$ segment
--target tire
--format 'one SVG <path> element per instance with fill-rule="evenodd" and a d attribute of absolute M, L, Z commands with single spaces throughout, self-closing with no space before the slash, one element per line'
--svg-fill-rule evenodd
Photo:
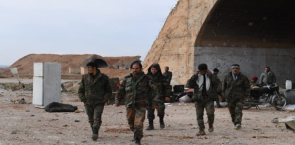
<path fill-rule="evenodd" d="M 287 103 L 287 100 L 285 96 L 276 96 L 273 101 L 273 105 L 277 110 L 281 110 Z"/>

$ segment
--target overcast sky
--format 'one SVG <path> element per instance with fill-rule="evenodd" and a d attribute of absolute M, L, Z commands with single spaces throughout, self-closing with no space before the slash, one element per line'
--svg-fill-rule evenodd
<path fill-rule="evenodd" d="M 23 56 L 33 53 L 38 54 L 44 53 L 57 54 L 98 54 L 104 56 L 128 56 L 141 55 L 143 60 L 161 29 L 170 11 L 174 7 L 178 0 L 0 0 L 0 65 L 10 65 Z"/>

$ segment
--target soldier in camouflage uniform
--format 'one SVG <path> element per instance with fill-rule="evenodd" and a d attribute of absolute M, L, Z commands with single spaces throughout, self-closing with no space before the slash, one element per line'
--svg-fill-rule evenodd
<path fill-rule="evenodd" d="M 147 108 L 147 104 L 152 102 L 148 102 L 152 96 L 148 95 L 154 90 L 152 89 L 156 89 L 154 85 L 153 86 L 152 81 L 147 75 L 146 76 L 142 70 L 142 66 L 140 62 L 136 61 L 131 65 L 132 67 L 133 73 L 125 77 L 120 86 L 118 93 L 116 97 L 116 107 L 120 106 L 120 102 L 123 98 L 127 99 L 125 103 L 127 115 L 126 115 L 130 130 L 134 132 L 134 137 L 135 143 L 136 145 L 140 145 L 141 143 L 140 142 L 143 137 L 143 125 L 145 118 Z"/>
<path fill-rule="evenodd" d="M 88 119 L 93 133 L 92 137 L 93 141 L 98 139 L 98 134 L 102 121 L 101 117 L 104 109 L 104 104 L 110 99 L 112 92 L 109 82 L 109 77 L 104 74 L 101 73 L 99 69 L 97 69 L 97 65 L 95 62 L 91 62 L 87 64 L 88 74 L 84 75 L 81 82 L 78 92 L 80 101 L 84 103 L 85 109 L 88 116 Z"/>
<path fill-rule="evenodd" d="M 214 121 L 214 110 L 215 112 L 214 106 L 214 102 L 217 98 L 217 90 L 219 82 L 218 81 L 215 76 L 211 74 L 211 73 L 208 69 L 206 64 L 200 64 L 198 67 L 199 71 L 198 71 L 188 80 L 188 84 L 187 84 L 189 88 L 194 88 L 194 91 L 193 100 L 195 100 L 195 105 L 197 117 L 197 121 L 199 126 L 199 131 L 196 135 L 198 136 L 205 135 L 205 128 L 203 116 L 204 112 L 204 107 L 206 110 L 208 119 L 209 127 L 208 131 L 213 133 L 214 129 L 213 125 Z"/>
<path fill-rule="evenodd" d="M 232 71 L 225 76 L 223 84 L 223 92 L 226 99 L 227 99 L 229 112 L 230 112 L 232 121 L 235 126 L 235 129 L 238 130 L 241 128 L 242 116 L 243 115 L 242 110 L 245 98 L 245 97 L 249 95 L 250 91 L 250 86 L 249 81 L 246 75 L 242 74 L 240 71 L 240 66 L 237 64 L 233 64 L 231 67 Z"/>
<path fill-rule="evenodd" d="M 169 67 L 167 65 L 165 68 L 165 72 L 163 74 L 168 80 L 170 85 L 172 77 L 172 73 L 173 72 L 169 71 Z"/>
<path fill-rule="evenodd" d="M 152 104 L 149 104 L 148 109 L 148 114 L 147 116 L 149 121 L 149 125 L 147 128 L 147 130 L 153 130 L 154 128 L 153 121 L 155 118 L 154 112 L 156 108 L 159 117 L 160 127 L 162 130 L 165 126 L 163 118 L 164 118 L 165 112 L 165 106 L 164 101 L 170 102 L 171 89 L 173 89 L 171 87 L 168 79 L 162 75 L 161 69 L 159 64 L 153 64 L 149 67 L 147 75 L 151 78 L 154 84 L 157 88 L 157 90 L 153 91 L 151 95 L 155 97 L 149 102 L 152 102 Z"/>

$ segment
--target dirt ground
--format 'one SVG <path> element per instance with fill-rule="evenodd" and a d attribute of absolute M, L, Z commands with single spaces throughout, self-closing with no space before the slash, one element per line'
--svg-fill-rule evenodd
<path fill-rule="evenodd" d="M 79 145 L 93 145 L 98 144 L 119 145 L 117 144 L 127 145 L 134 144 L 130 141 L 133 136 L 132 132 L 128 129 L 124 106 L 116 107 L 111 105 L 105 106 L 99 140 L 95 142 L 91 140 L 91 130 L 88 124 L 87 117 L 83 105 L 75 94 L 67 93 L 62 93 L 62 99 L 63 103 L 75 105 L 83 112 L 79 113 L 48 113 L 43 109 L 35 108 L 33 104 L 14 104 L 9 101 L 24 98 L 28 103 L 32 102 L 32 91 L 7 91 L 0 87 L 0 110 L 1 114 L 0 121 L 0 145 Z M 173 103 L 172 106 L 167 106 L 165 119 L 166 129 L 159 129 L 158 117 L 155 121 L 155 130 L 151 131 L 144 130 L 144 137 L 142 140 L 142 145 L 184 144 L 182 145 L 197 144 L 248 145 L 268 145 L 272 144 L 287 145 L 295 144 L 295 135 L 292 131 L 279 127 L 275 124 L 271 123 L 271 120 L 276 117 L 280 117 L 295 116 L 295 112 L 277 111 L 271 107 L 261 108 L 261 110 L 257 110 L 253 108 L 244 111 L 242 130 L 235 130 L 230 118 L 227 108 L 216 108 L 215 115 L 215 129 L 213 133 L 209 133 L 206 128 L 206 136 L 199 137 L 195 136 L 198 130 L 196 119 L 195 107 L 193 103 L 183 104 Z M 147 126 L 147 119 L 144 125 Z M 205 115 L 205 121 L 207 120 Z"/>

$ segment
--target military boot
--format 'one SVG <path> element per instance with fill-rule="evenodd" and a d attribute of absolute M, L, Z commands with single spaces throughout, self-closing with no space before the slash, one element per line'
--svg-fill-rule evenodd
<path fill-rule="evenodd" d="M 201 136 L 206 135 L 205 130 L 204 129 L 200 129 L 198 133 L 197 132 L 196 136 Z"/>
<path fill-rule="evenodd" d="M 141 142 L 139 138 L 135 138 L 135 145 L 141 145 Z"/>
<path fill-rule="evenodd" d="M 149 119 L 149 126 L 145 129 L 148 130 L 154 130 L 153 119 Z"/>
<path fill-rule="evenodd" d="M 209 127 L 208 131 L 211 132 L 215 131 L 214 130 L 213 123 L 209 123 Z"/>
<path fill-rule="evenodd" d="M 164 122 L 163 117 L 160 117 L 160 122 L 159 120 L 160 124 L 160 128 L 162 129 L 166 127 L 165 126 Z"/>
<path fill-rule="evenodd" d="M 96 141 L 97 140 L 99 136 L 98 133 L 98 129 L 93 128 L 93 131 L 92 140 Z"/>

